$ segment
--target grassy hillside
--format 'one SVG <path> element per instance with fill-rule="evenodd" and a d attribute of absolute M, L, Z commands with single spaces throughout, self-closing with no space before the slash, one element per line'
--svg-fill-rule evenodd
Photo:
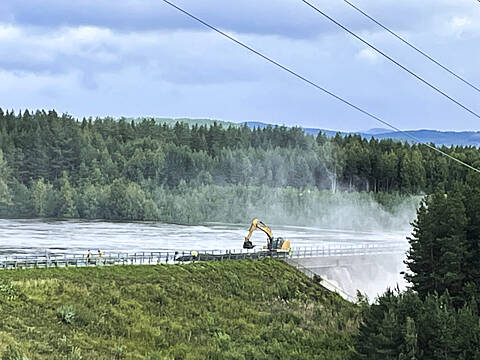
<path fill-rule="evenodd" d="M 0 271 L 0 354 L 3 359 L 253 359 L 344 359 L 351 353 L 351 336 L 357 327 L 357 311 L 356 307 L 329 293 L 317 284 L 282 262 L 267 260 L 263 261 L 240 261 L 178 265 L 140 266 Z"/>

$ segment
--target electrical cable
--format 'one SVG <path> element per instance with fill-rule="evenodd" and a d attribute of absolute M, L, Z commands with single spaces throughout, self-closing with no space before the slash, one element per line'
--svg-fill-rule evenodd
<path fill-rule="evenodd" d="M 324 88 L 300 74 L 292 70 L 258 51 L 219 29 L 199 18 L 168 0 L 162 0 L 162 1 L 191 18 L 205 26 L 230 40 L 267 61 L 306 83 L 338 100 L 343 103 L 369 117 L 398 132 L 403 134 L 416 142 L 424 145 L 429 148 L 466 167 L 480 174 L 480 170 L 460 160 L 429 144 L 421 142 L 421 140 L 405 131 L 400 129 L 377 116 Z"/>
<path fill-rule="evenodd" d="M 431 56 L 414 45 L 379 21 L 374 18 L 354 4 L 347 0 L 342 0 L 347 4 L 354 9 L 366 17 L 379 26 L 411 48 L 429 60 L 447 72 L 473 89 L 480 93 L 480 88 L 473 84 L 450 69 Z M 478 1 L 480 4 L 480 0 L 475 0 Z"/>
<path fill-rule="evenodd" d="M 479 119 L 480 119 L 480 115 L 446 93 L 420 76 L 385 53 L 373 45 L 368 42 L 348 28 L 331 17 L 321 10 L 309 2 L 305 0 L 300 0 L 305 4 L 313 9 L 321 15 L 338 26 L 363 43 L 381 55 L 423 83 L 437 92 L 449 100 Z"/>

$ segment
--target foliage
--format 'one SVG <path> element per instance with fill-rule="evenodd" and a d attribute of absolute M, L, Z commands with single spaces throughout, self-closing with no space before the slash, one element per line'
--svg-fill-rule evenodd
<path fill-rule="evenodd" d="M 424 200 L 418 210 L 417 220 L 413 223 L 414 228 L 412 236 L 409 240 L 411 247 L 408 253 L 407 265 L 410 271 L 406 276 L 420 296 L 424 298 L 429 294 L 437 293 L 442 294 L 448 290 L 454 304 L 458 307 L 469 301 L 472 296 L 480 299 L 480 284 L 477 267 L 479 263 L 480 249 L 478 245 L 478 229 L 480 225 L 478 215 L 480 195 L 480 190 L 476 184 L 459 186 L 456 190 L 448 193 L 439 190 Z"/>
<path fill-rule="evenodd" d="M 388 291 L 377 299 L 373 305 L 364 308 L 363 319 L 355 343 L 356 353 L 353 359 L 370 359 L 375 360 L 404 359 L 480 359 L 480 317 L 479 317 L 476 303 L 466 304 L 457 310 L 453 305 L 452 299 L 447 292 L 441 296 L 428 294 L 423 301 L 416 292 L 409 290 L 403 293 L 395 293 Z"/>
<path fill-rule="evenodd" d="M 38 112 L 32 116 L 26 112 L 20 117 L 9 113 L 0 118 L 0 130 L 4 126 L 4 137 L 10 140 L 2 143 L 8 153 L 14 170 L 8 194 L 14 199 L 0 209 L 0 215 L 7 216 L 68 217 L 141 220 L 155 220 L 185 224 L 209 221 L 245 221 L 253 212 L 267 215 L 264 221 L 298 223 L 298 217 L 308 220 L 310 224 L 322 223 L 321 219 L 327 214 L 322 203 L 337 204 L 359 201 L 366 206 L 381 198 L 381 207 L 389 207 L 388 211 L 394 214 L 394 205 L 403 203 L 405 197 L 394 194 L 368 196 L 342 193 L 328 194 L 337 177 L 331 177 L 330 171 L 340 171 L 330 160 L 332 149 L 339 147 L 326 143 L 319 144 L 298 131 L 277 128 L 266 131 L 272 140 L 277 139 L 272 145 L 264 133 L 246 128 L 224 129 L 219 125 L 208 128 L 188 127 L 178 124 L 171 128 L 147 121 L 134 125 L 108 120 L 84 121 L 80 126 L 68 116 L 59 117 L 53 112 Z M 47 152 L 45 161 L 39 161 L 40 155 L 20 146 L 29 134 L 35 137 L 35 143 L 46 141 L 41 148 Z M 234 147 L 231 141 L 224 142 L 224 137 L 240 139 Z M 325 167 L 324 171 L 312 171 L 320 165 Z M 45 140 L 36 133 L 45 131 Z M 83 144 L 73 152 L 78 141 Z M 286 141 L 290 148 L 281 146 Z M 36 158 L 27 160 L 28 155 Z M 68 135 L 68 139 L 58 140 Z M 55 140 L 47 141 L 52 136 Z"/>
<path fill-rule="evenodd" d="M 447 192 L 440 189 L 425 198 L 418 210 L 417 218 L 413 224 L 414 230 L 411 238 L 407 264 L 409 271 L 406 276 L 413 286 L 408 291 L 401 293 L 388 291 L 377 299 L 373 305 L 362 305 L 362 320 L 355 344 L 356 352 L 354 358 L 367 359 L 480 359 L 480 321 L 478 300 L 480 296 L 479 260 L 480 254 L 479 240 L 480 219 L 479 215 L 480 193 L 480 178 L 476 175 L 470 177 L 467 184 L 457 185 L 453 191 Z"/>
<path fill-rule="evenodd" d="M 357 328 L 357 309 L 284 263 L 268 259 L 264 261 L 227 261 L 219 263 L 200 263 L 180 265 L 138 266 L 91 268 L 42 269 L 0 272 L 0 281 L 8 282 L 25 295 L 7 303 L 0 302 L 0 337 L 5 347 L 0 346 L 0 355 L 11 360 L 13 351 L 6 348 L 10 343 L 16 354 L 33 359 L 273 359 L 346 359 L 351 353 L 352 336 Z"/>
<path fill-rule="evenodd" d="M 8 184 L 11 172 L 3 156 L 2 150 L 0 148 L 0 208 L 5 207 L 11 205 L 12 201 L 11 197 L 11 193 L 9 189 Z"/>
<path fill-rule="evenodd" d="M 163 219 L 157 212 L 166 207 L 154 198 L 155 191 L 177 190 L 183 188 L 194 190 L 198 186 L 224 186 L 228 188 L 263 187 L 305 189 L 324 191 L 362 191 L 376 193 L 419 194 L 432 191 L 439 183 L 452 190 L 457 182 L 464 182 L 468 176 L 468 171 L 456 163 L 448 161 L 423 145 L 411 145 L 390 140 L 363 139 L 358 135 L 339 136 L 329 139 L 323 133 L 315 137 L 304 133 L 302 129 L 280 126 L 251 129 L 247 127 L 207 122 L 203 125 L 178 122 L 167 125 L 150 118 L 136 121 L 105 119 L 84 119 L 80 122 L 68 115 L 59 115 L 54 111 L 25 112 L 17 114 L 0 110 L 0 216 L 28 216 L 142 219 Z M 474 147 L 442 147 L 442 151 L 458 157 L 472 165 L 480 164 L 480 152 Z M 169 211 L 174 212 L 178 208 L 170 207 Z M 148 213 L 141 210 L 148 205 Z"/>
<path fill-rule="evenodd" d="M 90 219 L 103 218 L 103 219 L 154 220 L 170 223 L 195 224 L 214 221 L 243 223 L 254 214 L 269 223 L 277 223 L 332 226 L 340 228 L 367 229 L 388 229 L 404 227 L 413 217 L 420 198 L 393 194 L 351 193 L 340 192 L 334 193 L 324 190 L 291 188 L 273 188 L 265 186 L 219 185 L 189 185 L 182 181 L 176 188 L 141 186 L 135 183 L 116 179 L 112 184 L 100 186 L 87 185 L 77 191 L 66 185 L 57 190 L 40 179 L 35 184 L 32 192 L 22 186 L 19 196 L 22 200 L 15 208 L 24 216 L 30 206 L 31 216 L 50 217 L 78 217 Z M 27 199 L 32 199 L 30 204 Z"/>
<path fill-rule="evenodd" d="M 61 305 L 57 310 L 57 315 L 60 319 L 60 320 L 66 324 L 73 324 L 75 319 L 75 310 L 73 306 L 69 305 Z"/>
<path fill-rule="evenodd" d="M 18 289 L 9 282 L 2 282 L 4 283 L 0 283 L 0 300 L 3 301 L 14 301 L 22 297 L 23 295 Z"/>

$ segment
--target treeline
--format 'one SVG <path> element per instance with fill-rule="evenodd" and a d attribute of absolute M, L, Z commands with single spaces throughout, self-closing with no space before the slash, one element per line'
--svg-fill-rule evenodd
<path fill-rule="evenodd" d="M 9 204 L 0 204 L 0 216 L 68 218 L 127 220 L 153 220 L 167 223 L 196 224 L 210 222 L 244 223 L 256 216 L 271 224 L 319 225 L 347 229 L 375 230 L 401 229 L 412 220 L 419 201 L 418 197 L 406 197 L 395 194 L 346 193 L 344 192 L 333 193 L 316 189 L 274 188 L 265 186 L 221 185 L 188 185 L 183 181 L 175 188 L 142 186 L 124 179 L 115 179 L 112 184 L 100 185 L 89 184 L 78 189 L 74 188 L 66 176 L 59 179 L 59 189 L 41 179 L 34 182 L 30 188 L 18 183 L 14 188 L 14 195 Z"/>
<path fill-rule="evenodd" d="M 437 191 L 425 199 L 418 210 L 407 258 L 407 266 L 409 270 L 405 276 L 411 284 L 411 289 L 403 293 L 388 291 L 369 306 L 364 302 L 364 318 L 356 341 L 357 359 L 480 359 L 480 242 L 480 180 L 478 176 L 467 185 L 460 186 L 449 192 Z"/>
<path fill-rule="evenodd" d="M 66 173 L 71 184 L 76 188 L 89 184 L 98 185 L 110 184 L 118 178 L 139 184 L 145 182 L 172 187 L 177 186 L 182 180 L 189 184 L 248 185 L 265 185 L 273 187 L 314 187 L 319 189 L 382 192 L 399 192 L 408 194 L 429 193 L 440 183 L 449 189 L 457 182 L 464 182 L 468 174 L 468 170 L 422 145 L 411 145 L 390 140 L 365 140 L 358 136 L 336 136 L 330 140 L 322 133 L 315 137 L 305 134 L 301 128 L 288 128 L 281 126 L 251 129 L 246 126 L 224 128 L 220 125 L 200 126 L 178 123 L 172 127 L 148 119 L 139 123 L 110 119 L 84 119 L 80 122 L 68 115 L 59 116 L 55 111 L 24 112 L 17 114 L 0 110 L 0 147 L 14 180 L 27 186 L 41 178 L 57 187 L 59 179 Z M 480 152 L 475 147 L 442 147 L 442 150 L 474 166 L 480 166 Z"/>

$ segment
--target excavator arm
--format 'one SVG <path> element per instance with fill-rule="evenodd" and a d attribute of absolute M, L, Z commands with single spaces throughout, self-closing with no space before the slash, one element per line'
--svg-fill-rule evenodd
<path fill-rule="evenodd" d="M 252 249 L 255 247 L 250 240 L 253 232 L 257 229 L 259 229 L 265 233 L 268 238 L 267 245 L 263 248 L 270 251 L 281 252 L 290 252 L 290 241 L 287 239 L 279 237 L 275 239 L 271 230 L 271 229 L 262 222 L 256 218 L 253 219 L 247 235 L 243 244 L 243 248 L 248 249 Z"/>
<path fill-rule="evenodd" d="M 260 229 L 261 230 L 267 235 L 268 239 L 268 243 L 270 244 L 273 239 L 273 235 L 271 229 L 262 222 L 256 218 L 254 219 L 253 219 L 247 235 L 244 242 L 243 248 L 250 249 L 251 249 L 255 246 L 251 243 L 250 238 L 252 234 L 256 229 Z"/>

